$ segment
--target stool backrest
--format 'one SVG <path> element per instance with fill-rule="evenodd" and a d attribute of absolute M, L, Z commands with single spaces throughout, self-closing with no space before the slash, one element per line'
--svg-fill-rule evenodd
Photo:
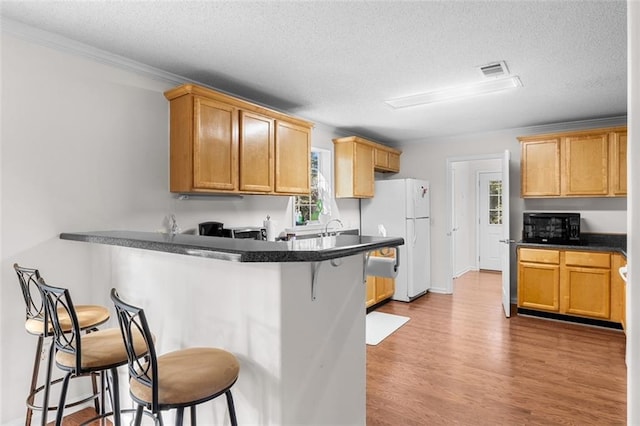
<path fill-rule="evenodd" d="M 56 350 L 72 354 L 75 356 L 75 366 L 76 374 L 82 374 L 81 353 L 81 338 L 79 322 L 77 316 L 73 303 L 68 290 L 64 288 L 51 286 L 46 284 L 43 278 L 39 277 L 38 286 L 42 294 L 46 311 L 45 321 L 50 320 L 53 328 L 54 342 Z"/>
<path fill-rule="evenodd" d="M 41 278 L 38 269 L 21 267 L 16 262 L 13 266 L 17 274 L 25 304 L 26 310 L 26 319 L 44 320 L 45 314 L 45 310 L 40 291 L 37 284 L 38 280 Z"/>
<path fill-rule="evenodd" d="M 159 411 L 158 406 L 158 372 L 157 359 L 153 336 L 150 331 L 146 317 L 143 309 L 127 303 L 120 298 L 115 288 L 111 289 L 111 298 L 114 303 L 119 325 L 124 341 L 128 359 L 128 366 L 130 378 L 152 389 L 152 402 L 151 411 L 156 414 Z M 141 335 L 146 346 L 145 356 L 141 358 L 139 346 L 135 345 Z M 138 351 L 134 350 L 137 346 Z"/>

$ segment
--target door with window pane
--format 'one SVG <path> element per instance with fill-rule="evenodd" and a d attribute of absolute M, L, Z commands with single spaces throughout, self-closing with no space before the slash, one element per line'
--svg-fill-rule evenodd
<path fill-rule="evenodd" d="M 503 230 L 502 203 L 503 199 L 502 186 L 502 174 L 498 172 L 480 172 L 478 176 L 479 186 L 479 222 L 478 226 L 479 244 L 478 260 L 480 269 L 489 270 L 501 270 L 501 246 L 499 241 L 502 237 Z"/>

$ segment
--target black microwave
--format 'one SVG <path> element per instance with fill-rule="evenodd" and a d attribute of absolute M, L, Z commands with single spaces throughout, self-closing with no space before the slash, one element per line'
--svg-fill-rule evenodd
<path fill-rule="evenodd" d="M 523 234 L 522 241 L 526 243 L 565 244 L 580 244 L 580 213 L 545 213 L 523 212 Z"/>

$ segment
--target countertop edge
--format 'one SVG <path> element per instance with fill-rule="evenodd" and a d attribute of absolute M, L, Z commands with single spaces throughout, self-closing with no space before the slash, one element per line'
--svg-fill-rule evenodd
<path fill-rule="evenodd" d="M 619 247 L 610 246 L 602 245 L 571 245 L 551 244 L 535 243 L 517 242 L 515 247 L 523 247 L 544 249 L 551 250 L 568 250 L 587 251 L 591 251 L 614 252 L 619 253 L 627 257 L 626 249 Z"/>
<path fill-rule="evenodd" d="M 368 237 L 371 241 L 354 244 L 347 243 L 333 247 L 318 249 L 291 249 L 290 245 L 284 243 L 227 239 L 223 238 L 165 234 L 148 232 L 126 231 L 98 231 L 94 232 L 64 232 L 59 235 L 60 239 L 64 240 L 93 243 L 148 250 L 238 262 L 317 262 L 345 257 L 386 247 L 396 247 L 404 244 L 404 240 L 398 237 L 394 238 Z M 360 240 L 360 236 L 351 236 Z M 208 238 L 200 241 L 196 238 Z"/>

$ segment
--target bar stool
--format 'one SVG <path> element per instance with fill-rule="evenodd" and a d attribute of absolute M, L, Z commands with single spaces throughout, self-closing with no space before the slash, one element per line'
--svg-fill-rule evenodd
<path fill-rule="evenodd" d="M 234 355 L 224 350 L 215 348 L 190 348 L 176 351 L 157 356 L 154 341 L 143 309 L 124 302 L 119 296 L 116 290 L 111 289 L 111 298 L 115 305 L 118 321 L 128 354 L 130 395 L 138 405 L 134 425 L 140 425 L 142 415 L 145 408 L 150 410 L 157 423 L 162 424 L 161 411 L 177 408 L 176 425 L 182 425 L 185 406 L 190 408 L 191 425 L 196 425 L 196 407 L 225 393 L 231 424 L 237 426 L 237 421 L 231 390 L 238 377 L 239 363 Z M 131 340 L 137 333 L 143 334 L 149 357 L 142 359 L 136 355 Z"/>
<path fill-rule="evenodd" d="M 58 410 L 57 406 L 49 407 L 49 396 L 51 384 L 59 383 L 62 379 L 51 380 L 51 367 L 53 360 L 53 343 L 49 348 L 47 360 L 46 380 L 43 385 L 38 386 L 38 379 L 40 368 L 41 356 L 45 339 L 54 332 L 51 323 L 45 330 L 45 309 L 40 291 L 37 287 L 37 282 L 41 277 L 38 269 L 22 267 L 15 263 L 13 267 L 17 274 L 26 307 L 26 320 L 25 325 L 26 331 L 30 334 L 38 336 L 32 375 L 29 393 L 26 401 L 27 409 L 25 424 L 30 426 L 34 410 L 42 410 L 42 426 L 46 425 L 48 411 Z M 81 331 L 89 332 L 97 330 L 98 326 L 106 322 L 110 318 L 109 310 L 105 307 L 94 305 L 77 305 L 76 310 L 79 321 L 79 327 Z M 92 376 L 92 380 L 94 395 L 67 404 L 68 407 L 75 406 L 96 398 L 97 391 L 95 376 Z M 40 391 L 44 391 L 42 406 L 35 405 L 35 397 Z M 65 332 L 71 331 L 68 325 L 70 319 L 63 319 L 61 323 L 66 324 Z M 94 407 L 99 410 L 97 399 Z"/>
<path fill-rule="evenodd" d="M 98 415 L 87 422 L 113 415 L 115 426 L 121 426 L 117 367 L 127 363 L 127 355 L 119 328 L 104 329 L 85 334 L 81 333 L 78 313 L 67 289 L 47 285 L 43 279 L 39 277 L 38 286 L 43 296 L 45 307 L 45 321 L 51 321 L 53 327 L 56 365 L 66 373 L 63 379 L 55 426 L 61 425 L 64 413 L 65 401 L 70 378 L 99 372 L 101 380 L 102 409 Z M 141 335 L 134 333 L 132 341 L 133 352 L 142 358 L 147 350 Z M 105 410 L 104 396 L 107 389 L 111 398 L 111 412 Z"/>

